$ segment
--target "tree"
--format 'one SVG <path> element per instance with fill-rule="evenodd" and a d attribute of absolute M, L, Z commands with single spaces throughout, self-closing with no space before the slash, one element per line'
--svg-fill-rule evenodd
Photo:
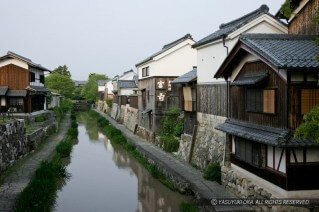
<path fill-rule="evenodd" d="M 296 139 L 300 139 L 304 138 L 305 139 L 310 138 L 314 139 L 318 144 L 319 142 L 319 106 L 318 106 L 314 108 L 314 109 L 304 116 L 304 123 L 299 126 L 298 127 L 295 132 L 294 137 Z"/>
<path fill-rule="evenodd" d="M 57 73 L 62 75 L 67 76 L 70 78 L 71 78 L 71 74 L 66 65 L 62 65 L 64 66 L 59 66 L 58 68 L 54 69 L 52 73 Z"/>
<path fill-rule="evenodd" d="M 286 0 L 283 5 L 282 5 L 280 10 L 281 14 L 287 18 L 288 19 L 289 19 L 293 11 L 292 0 Z"/>
<path fill-rule="evenodd" d="M 62 75 L 57 73 L 53 73 L 46 77 L 45 84 L 48 89 L 52 91 L 60 94 L 68 98 L 71 98 L 74 88 L 75 88 L 74 83 L 70 77 L 65 75 Z"/>
<path fill-rule="evenodd" d="M 73 98 L 72 96 L 73 100 L 82 100 L 83 99 L 82 92 L 82 87 L 76 87 L 73 92 Z"/>
<path fill-rule="evenodd" d="M 98 94 L 98 80 L 107 80 L 107 76 L 102 74 L 91 73 L 89 76 L 87 84 L 83 87 L 81 94 L 89 103 L 93 103 L 97 100 Z"/>

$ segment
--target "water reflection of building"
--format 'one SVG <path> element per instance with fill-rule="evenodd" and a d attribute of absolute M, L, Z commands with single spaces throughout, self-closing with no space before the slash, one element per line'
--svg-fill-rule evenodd
<path fill-rule="evenodd" d="M 151 176 L 147 170 L 142 166 L 124 150 L 119 146 L 113 144 L 114 151 L 113 155 L 113 159 L 116 165 L 120 168 L 129 170 L 137 176 L 138 182 L 138 207 L 137 211 L 141 212 L 158 211 L 179 211 L 179 204 L 184 201 L 192 199 L 175 192 L 171 191 Z"/>

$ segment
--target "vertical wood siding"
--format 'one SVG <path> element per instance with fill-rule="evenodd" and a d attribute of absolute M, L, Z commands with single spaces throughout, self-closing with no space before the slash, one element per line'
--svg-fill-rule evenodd
<path fill-rule="evenodd" d="M 289 34 L 311 34 L 315 35 L 319 34 L 319 27 L 318 25 L 314 23 L 314 19 L 317 15 L 317 12 L 319 8 L 319 0 L 310 0 L 310 1 L 298 14 L 289 24 Z"/>
<path fill-rule="evenodd" d="M 4 66 L 0 68 L 0 86 L 7 86 L 10 88 L 8 89 L 17 90 L 23 90 L 27 88 L 28 85 L 29 87 L 29 72 L 28 70 L 12 64 L 9 65 L 5 66 Z"/>
<path fill-rule="evenodd" d="M 269 88 L 276 88 L 275 101 L 275 114 L 271 114 L 252 112 L 248 112 L 246 109 L 246 90 L 245 86 L 231 86 L 230 91 L 230 100 L 231 104 L 230 113 L 231 118 L 241 121 L 247 122 L 279 128 L 287 128 L 287 87 L 285 81 L 280 78 L 272 69 L 265 64 L 261 62 L 256 62 L 252 63 L 247 63 L 242 69 L 238 76 L 238 77 L 245 74 L 250 73 L 254 73 L 262 71 L 267 71 L 269 74 L 269 81 L 264 85 L 260 88 L 264 89 Z"/>
<path fill-rule="evenodd" d="M 197 88 L 197 111 L 203 113 L 221 116 L 227 116 L 227 85 L 225 84 L 218 84 L 216 85 L 198 85 Z"/>

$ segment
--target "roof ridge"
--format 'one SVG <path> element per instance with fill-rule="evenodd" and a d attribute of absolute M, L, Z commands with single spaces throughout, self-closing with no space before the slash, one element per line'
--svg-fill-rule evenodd
<path fill-rule="evenodd" d="M 192 36 L 190 35 L 192 34 L 187 33 L 189 34 L 187 34 L 182 37 L 178 39 L 163 46 L 162 50 L 163 48 L 163 50 L 171 47 L 171 46 L 176 44 L 180 42 L 188 39 L 192 39 L 193 40 Z"/>
<path fill-rule="evenodd" d="M 240 39 L 272 39 L 291 40 L 314 40 L 319 37 L 317 36 L 319 35 L 312 35 L 294 34 L 283 34 L 265 33 L 244 33 L 240 35 Z"/>
<path fill-rule="evenodd" d="M 262 5 L 257 9 L 247 14 L 236 19 L 226 23 L 221 24 L 219 28 L 221 29 L 236 23 L 236 22 L 240 22 L 239 21 L 255 14 L 264 13 L 268 13 L 269 11 L 269 7 L 265 4 Z"/>

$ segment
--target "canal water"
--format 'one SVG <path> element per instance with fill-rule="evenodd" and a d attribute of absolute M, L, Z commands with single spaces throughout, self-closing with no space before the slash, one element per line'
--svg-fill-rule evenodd
<path fill-rule="evenodd" d="M 73 151 L 70 158 L 67 162 L 67 170 L 72 176 L 63 184 L 57 193 L 56 205 L 53 211 L 69 212 L 76 211 L 97 212 L 95 211 L 112 212 L 139 211 L 141 212 L 166 211 L 179 211 L 179 203 L 191 201 L 190 197 L 184 196 L 170 190 L 150 175 L 146 169 L 142 166 L 122 148 L 115 144 L 113 145 L 97 126 L 96 120 L 93 119 L 85 112 L 78 114 L 77 119 L 79 124 L 78 129 L 79 131 L 78 140 L 74 146 Z"/>

